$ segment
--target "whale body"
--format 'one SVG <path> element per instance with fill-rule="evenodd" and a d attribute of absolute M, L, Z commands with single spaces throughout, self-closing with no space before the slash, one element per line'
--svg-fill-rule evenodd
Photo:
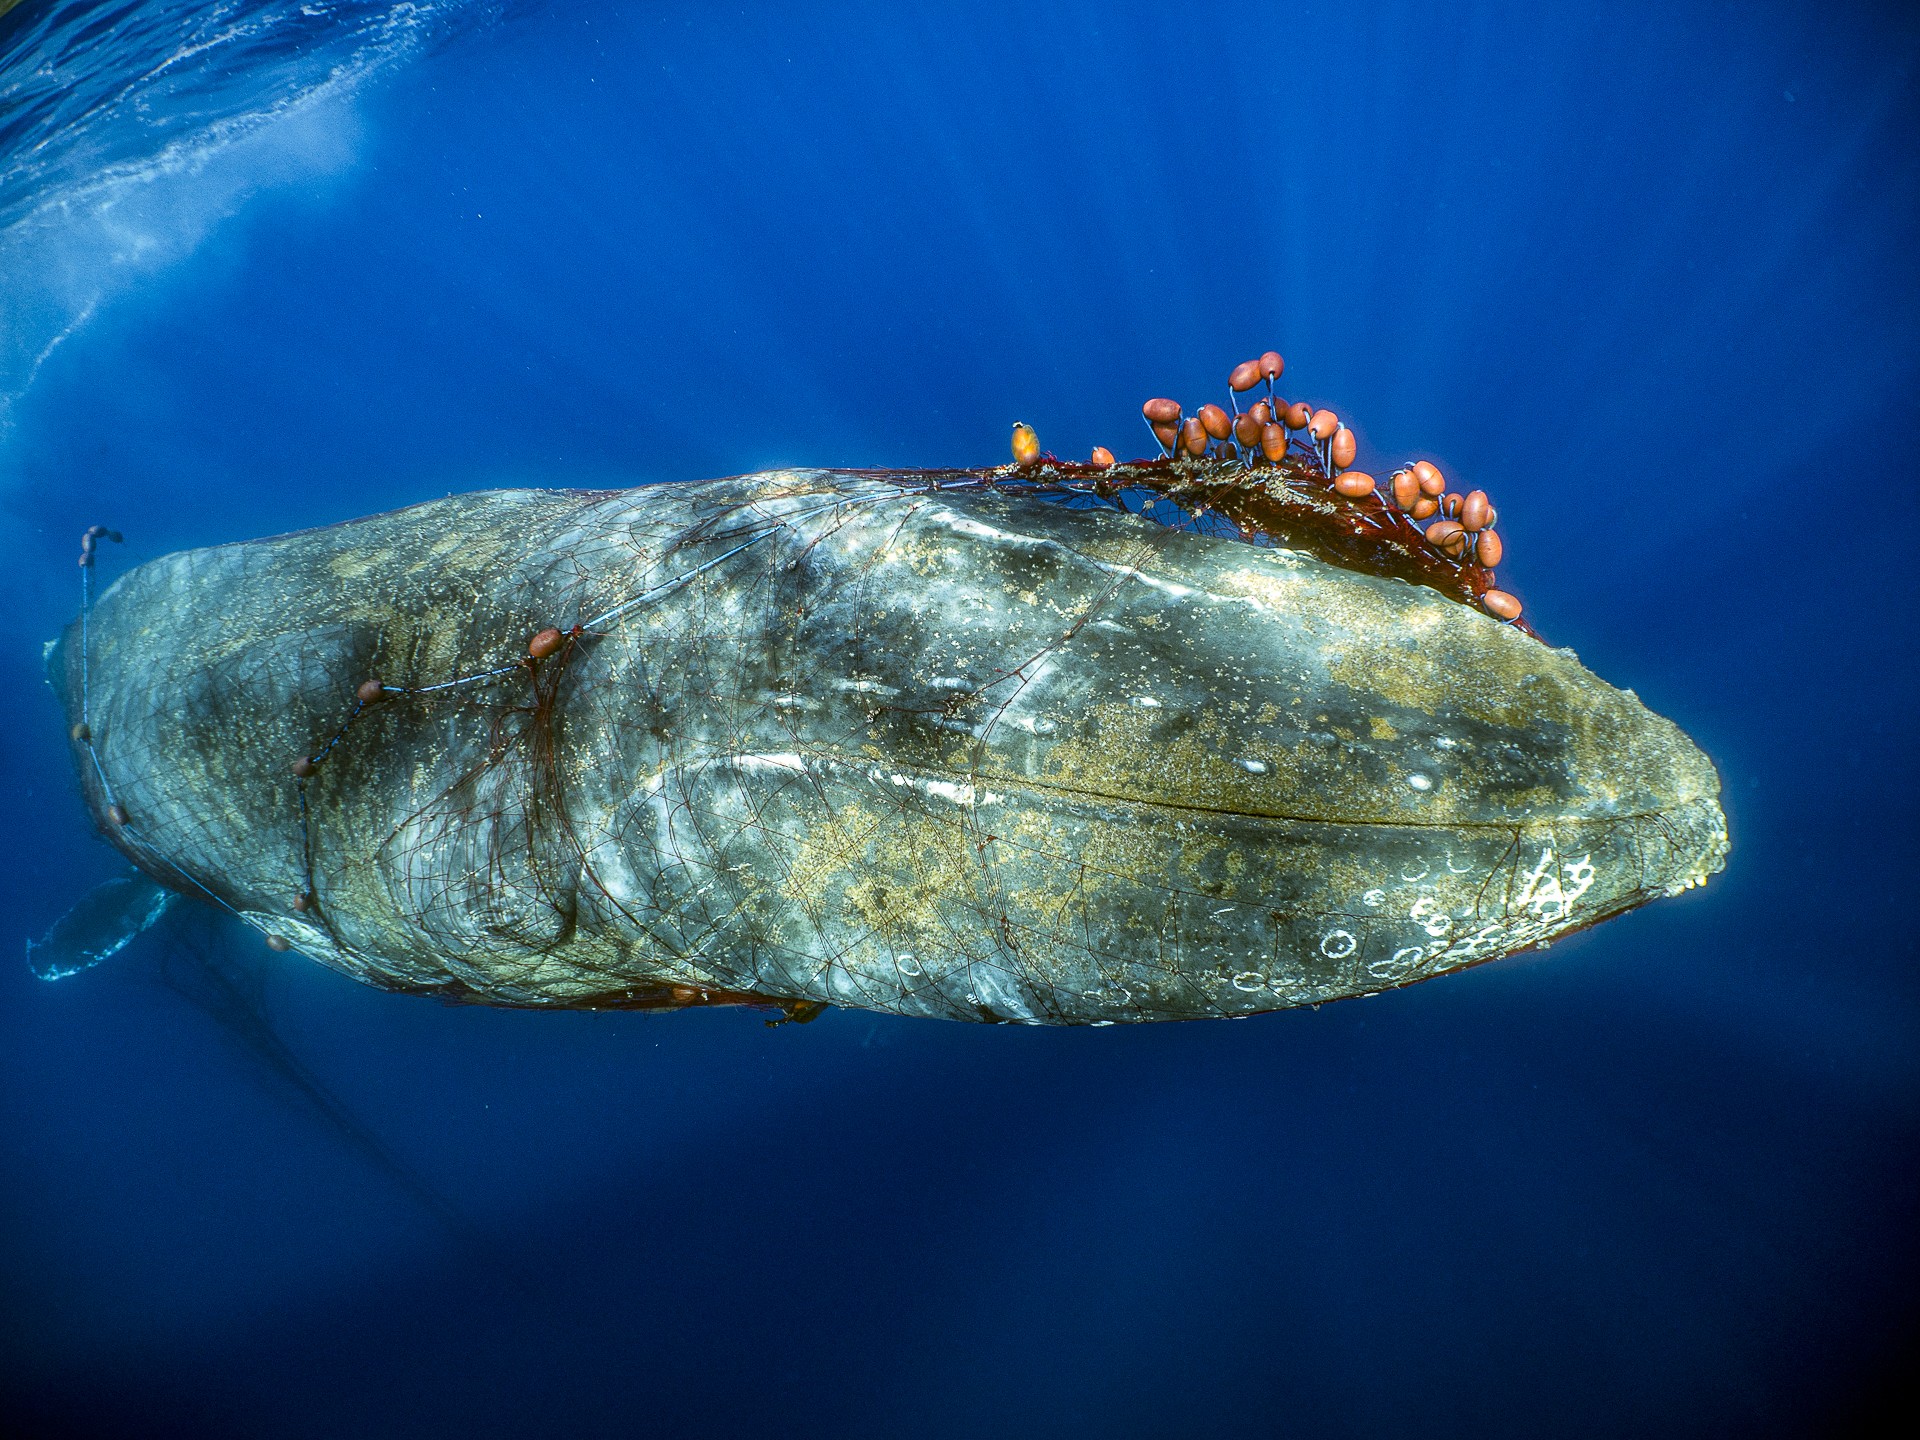
<path fill-rule="evenodd" d="M 1429 588 L 1332 564 L 1302 551 L 1171 529 L 1111 507 L 1076 509 L 996 485 L 930 486 L 840 472 L 798 470 L 613 492 L 514 489 L 463 495 L 318 530 L 170 555 L 123 574 L 49 653 L 87 805 L 112 842 L 162 886 L 224 907 L 285 947 L 380 987 L 485 1003 L 565 1007 L 656 1006 L 749 1000 L 994 1022 L 1089 1024 L 1239 1015 L 1375 992 L 1516 952 L 1700 882 L 1723 865 L 1728 839 L 1713 766 L 1678 728 L 1559 651 Z"/>

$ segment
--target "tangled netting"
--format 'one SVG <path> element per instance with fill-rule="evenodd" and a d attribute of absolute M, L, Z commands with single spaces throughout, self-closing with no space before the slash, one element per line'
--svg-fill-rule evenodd
<path fill-rule="evenodd" d="M 900 576 L 836 570 L 831 593 L 808 585 L 809 559 L 867 516 L 904 526 L 917 498 L 977 495 L 1011 505 L 1122 510 L 1177 529 L 1310 554 L 1358 573 L 1398 577 L 1469 605 L 1488 581 L 1376 495 L 1341 494 L 1306 447 L 1258 470 L 1215 456 L 1085 466 L 1040 459 L 995 470 L 814 472 L 814 489 L 695 488 L 714 503 L 648 529 L 644 490 L 604 495 L 524 491 L 463 498 L 464 528 L 423 532 L 431 508 L 358 522 L 351 554 L 308 535 L 175 557 L 144 600 L 188 613 L 208 596 L 245 605 L 260 626 L 196 635 L 161 654 L 117 625 L 113 666 L 151 671 L 149 695 L 116 686 L 110 714 L 97 711 L 89 535 L 74 724 L 96 809 L 126 853 L 165 882 L 235 911 L 269 937 L 381 985 L 491 1003 L 645 1008 L 760 1002 L 805 1019 L 830 1002 L 985 1019 L 1077 1020 L 1241 1013 L 1403 983 L 1496 954 L 1576 919 L 1574 904 L 1594 883 L 1589 858 L 1536 850 L 1524 822 L 1465 817 L 1477 830 L 1443 853 L 1391 858 L 1404 874 L 1437 863 L 1467 885 L 1471 932 L 1418 915 L 1422 943 L 1402 944 L 1405 919 L 1295 902 L 1316 872 L 1243 877 L 1232 866 L 1240 802 L 1230 791 L 1294 762 L 1249 750 L 1188 762 L 1174 746 L 1160 766 L 1218 834 L 1182 838 L 1182 881 L 1141 836 L 1133 856 L 984 817 L 986 744 L 1016 772 L 1055 723 L 1026 704 L 1034 678 L 1114 614 L 1127 564 L 1034 574 L 1029 589 L 1062 597 L 1057 620 L 987 617 L 996 659 L 970 667 L 943 652 L 970 623 L 866 625 L 862 595 L 899 594 Z M 740 613 L 797 637 L 832 602 L 832 675 L 776 673 L 800 644 L 740 645 Z M 1508 744 L 1487 727 L 1488 773 L 1515 796 L 1549 793 L 1560 761 Z M 1668 840 L 1605 905 L 1622 909 L 1662 885 L 1682 846 Z M 857 677 L 900 673 L 900 646 L 913 649 L 913 679 L 891 687 Z M 1037 552 L 992 578 L 1017 595 L 1024 565 L 1057 564 Z M 687 736 L 709 741 L 707 759 L 686 761 Z M 1230 911 L 1246 923 L 1208 952 Z M 864 970 L 844 960 L 854 946 L 877 958 Z M 253 644 L 266 626 L 298 643 Z M 179 713 L 156 730 L 154 701 Z"/>

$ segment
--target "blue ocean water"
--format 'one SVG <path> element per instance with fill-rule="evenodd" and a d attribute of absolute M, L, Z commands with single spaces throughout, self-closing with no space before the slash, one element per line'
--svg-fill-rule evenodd
<path fill-rule="evenodd" d="M 744 1012 L 552 1015 L 456 1008 L 376 992 L 207 924 L 52 985 L 0 962 L 0 1431 L 25 1435 L 1798 1435 L 1844 1433 L 1911 1397 L 1920 1187 L 1915 713 L 1920 582 L 1904 512 L 1920 436 L 1920 21 L 1904 7 L 1700 4 L 1009 5 L 21 3 L 0 18 L 0 663 L 10 684 L 0 735 L 0 940 L 14 952 L 119 865 L 81 812 L 39 649 L 77 610 L 74 538 L 96 520 L 125 531 L 104 572 L 182 547 L 253 537 L 499 483 L 608 486 L 802 464 L 919 465 L 999 461 L 1015 418 L 1063 455 L 1144 449 L 1140 399 L 1217 391 L 1231 362 L 1274 345 L 1298 387 L 1355 421 L 1364 458 L 1431 453 L 1500 502 L 1509 576 L 1541 630 L 1691 732 L 1722 769 L 1734 851 L 1724 876 L 1551 949 L 1375 998 L 1231 1023 L 1082 1030 L 966 1027 L 844 1011 L 772 1031 Z"/>

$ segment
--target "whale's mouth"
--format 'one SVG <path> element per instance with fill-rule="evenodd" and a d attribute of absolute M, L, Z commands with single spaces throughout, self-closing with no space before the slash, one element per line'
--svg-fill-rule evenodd
<path fill-rule="evenodd" d="M 1098 788 L 797 750 L 723 754 L 670 768 L 651 781 L 654 847 L 690 830 L 681 817 L 695 816 L 710 860 L 672 890 L 643 895 L 642 929 L 669 937 L 684 957 L 709 955 L 696 941 L 726 916 L 749 915 L 788 965 L 823 955 L 817 995 L 868 1005 L 902 987 L 930 1012 L 1079 1022 L 1244 1013 L 1396 987 L 1534 946 L 1705 880 L 1726 854 L 1724 818 L 1711 797 L 1690 798 L 1665 811 L 1453 825 L 1287 816 L 1100 792 Z M 713 955 L 712 984 L 743 986 L 758 972 Z"/>
<path fill-rule="evenodd" d="M 983 774 L 923 765 L 866 766 L 869 781 L 909 787 L 929 798 L 969 811 L 1004 803 L 1012 792 L 1174 816 L 1208 816 L 1251 824 L 1270 822 L 1298 825 L 1443 831 L 1472 830 L 1506 833 L 1532 825 L 1613 827 L 1640 822 L 1656 823 L 1675 814 L 1698 812 L 1716 816 L 1724 839 L 1724 814 L 1714 797 L 1702 795 L 1688 796 L 1667 807 L 1625 810 L 1604 814 L 1557 813 L 1519 814 L 1505 818 L 1426 819 L 1375 814 L 1295 813 L 1269 806 L 1241 807 L 1212 803 L 1203 798 L 1187 800 L 1004 774 Z M 816 764 L 848 765 L 842 756 L 809 756 Z M 743 764 L 765 763 L 770 757 L 741 755 L 729 758 Z"/>
<path fill-rule="evenodd" d="M 1104 791 L 1028 777 L 988 776 L 928 765 L 858 763 L 839 755 L 793 751 L 718 755 L 679 770 L 719 765 L 741 777 L 826 787 L 841 802 L 884 798 L 901 812 L 998 842 L 1004 823 L 1040 813 L 1137 837 L 1220 830 L 1256 846 L 1264 834 L 1297 855 L 1303 847 L 1323 846 L 1331 857 L 1346 857 L 1365 849 L 1370 841 L 1426 847 L 1455 836 L 1468 841 L 1467 849 L 1491 857 L 1484 868 L 1489 876 L 1507 866 L 1541 835 L 1559 851 L 1609 846 L 1636 857 L 1611 900 L 1594 897 L 1603 909 L 1584 924 L 1629 907 L 1652 894 L 1675 893 L 1701 883 L 1724 867 L 1729 840 L 1724 813 L 1714 795 L 1690 795 L 1662 808 L 1590 815 L 1555 813 L 1467 821 L 1291 814 Z"/>

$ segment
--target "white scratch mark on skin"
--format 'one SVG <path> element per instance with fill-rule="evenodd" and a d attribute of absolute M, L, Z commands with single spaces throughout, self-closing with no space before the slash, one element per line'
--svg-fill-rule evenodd
<path fill-rule="evenodd" d="M 950 510 L 935 511 L 928 517 L 932 522 L 941 524 L 957 533 L 978 538 L 997 540 L 1025 546 L 1050 546 L 1058 543 L 1050 538 L 1008 532 Z"/>
<path fill-rule="evenodd" d="M 1201 592 L 1193 588 L 1149 575 L 1133 567 L 1109 562 L 1096 562 L 1100 570 L 1117 577 L 1136 580 L 1175 599 L 1187 599 Z M 1209 594 L 1207 598 L 1217 600 L 1227 598 Z"/>
<path fill-rule="evenodd" d="M 969 809 L 984 804 L 996 804 L 1004 802 L 1004 795 L 971 784 L 924 778 L 902 773 L 890 773 L 876 769 L 868 772 L 870 779 L 876 783 L 888 782 L 897 787 L 907 788 Z"/>
<path fill-rule="evenodd" d="M 806 768 L 803 760 L 798 754 L 790 752 L 774 752 L 776 753 L 740 754 L 728 757 L 729 763 L 742 770 L 777 770 L 804 773 Z"/>

